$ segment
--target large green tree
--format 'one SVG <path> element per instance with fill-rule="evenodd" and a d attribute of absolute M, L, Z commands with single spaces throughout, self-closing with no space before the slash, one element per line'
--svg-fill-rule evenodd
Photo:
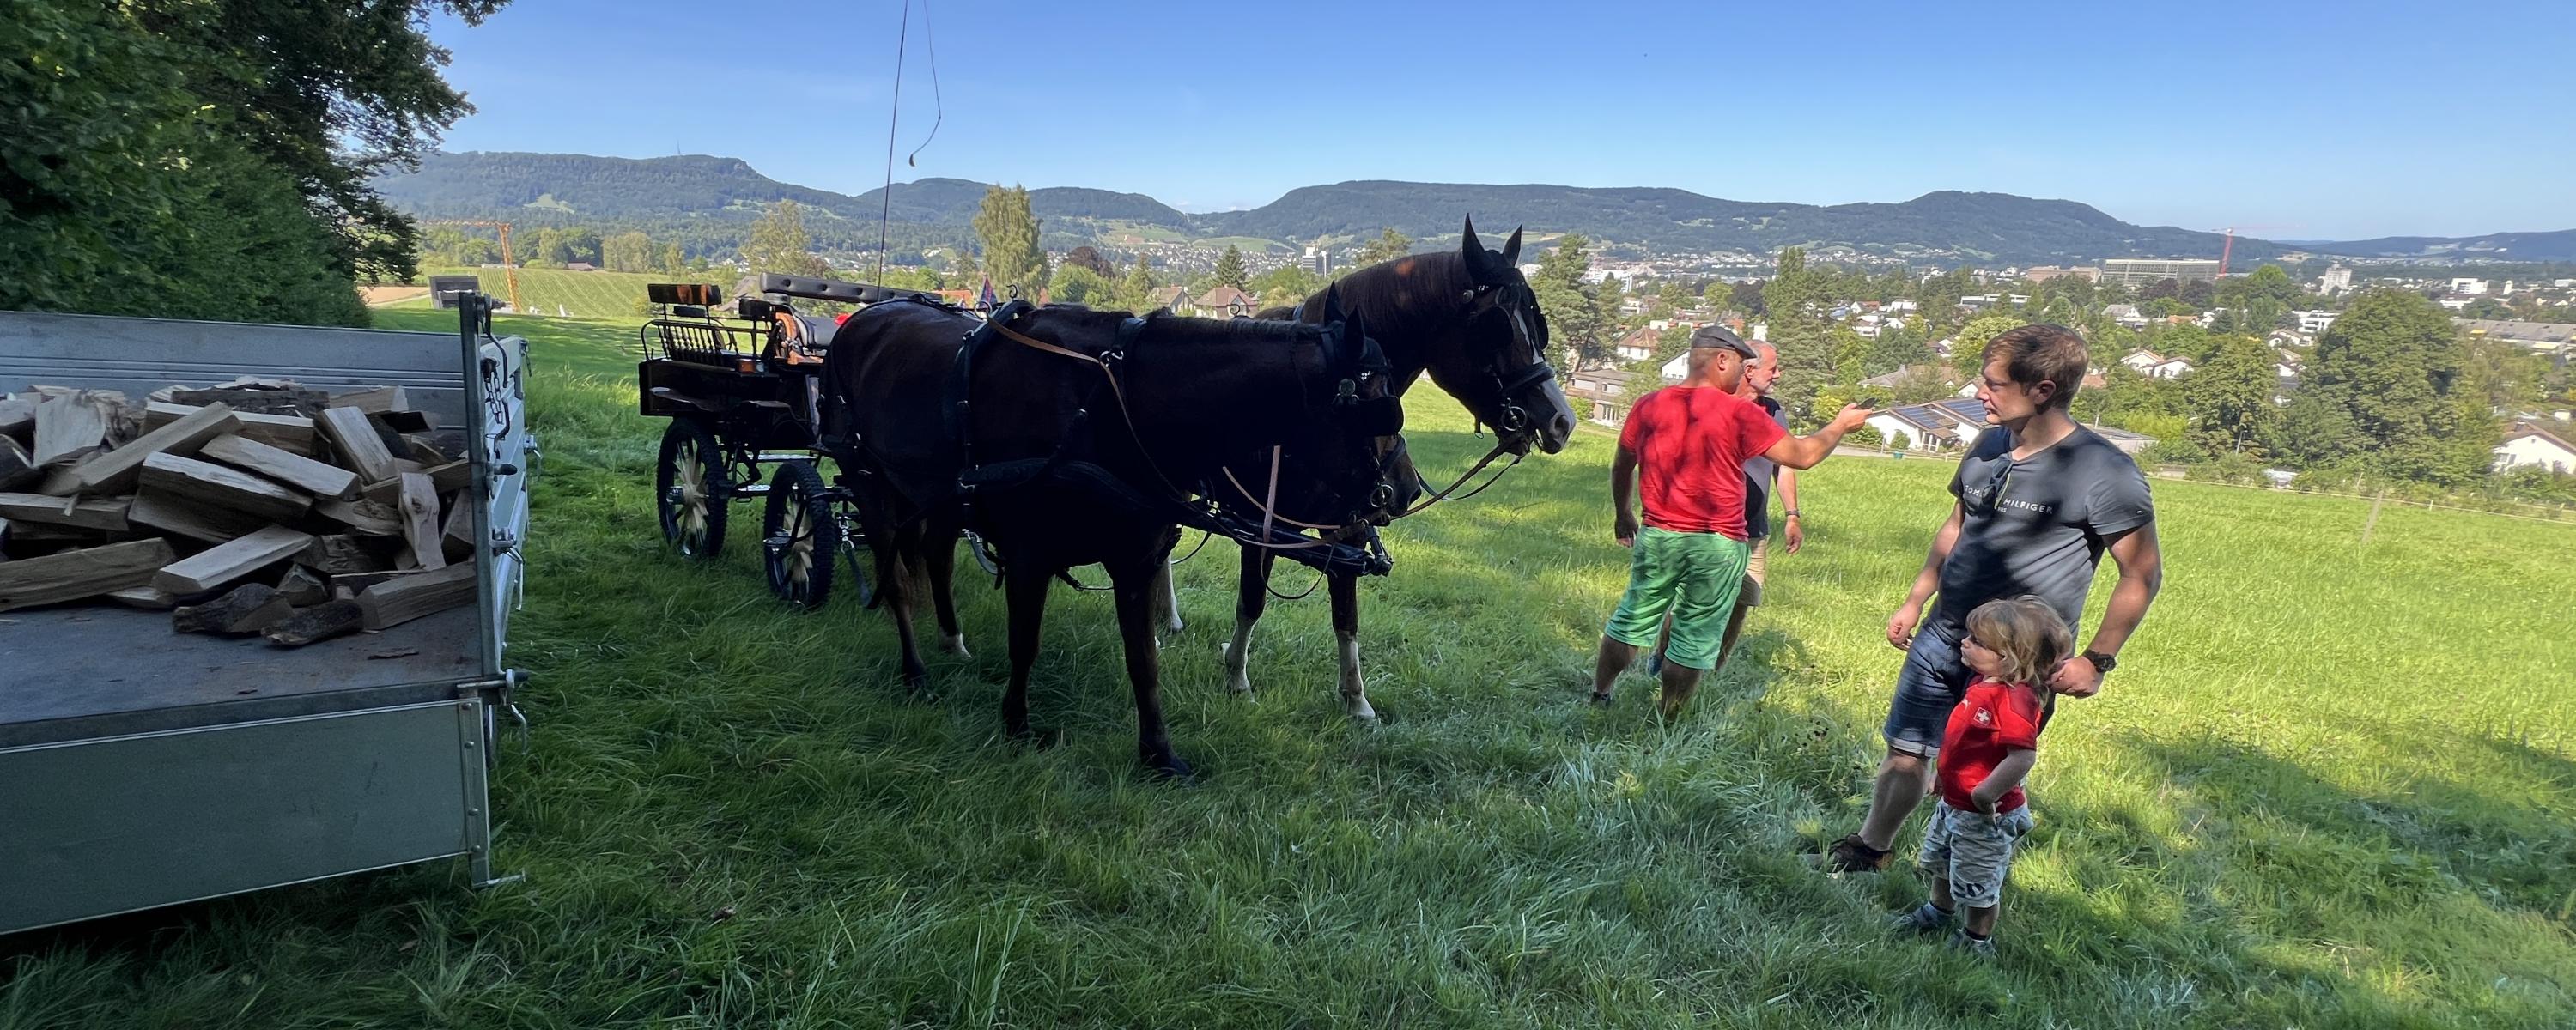
<path fill-rule="evenodd" d="M 1983 353 L 1985 347 L 1994 337 L 2024 324 L 2018 317 L 1999 313 L 1986 313 L 1978 316 L 1963 326 L 1953 339 L 1951 362 L 1954 371 L 1964 378 L 1972 378 L 1980 375 L 1985 364 Z"/>
<path fill-rule="evenodd" d="M 1589 240 L 1579 234 L 1569 234 L 1556 240 L 1556 245 L 1540 257 L 1538 274 L 1530 281 L 1548 325 L 1551 341 L 1574 352 L 1577 367 L 1602 367 L 1609 361 L 1616 328 L 1602 302 L 1598 287 L 1583 278 L 1590 266 Z"/>
<path fill-rule="evenodd" d="M 1807 265 L 1803 248 L 1789 247 L 1776 257 L 1774 274 L 1761 288 L 1762 303 L 1767 313 L 1768 337 L 1777 347 L 1781 372 L 1773 393 L 1797 420 L 1809 417 L 1818 389 L 1831 383 L 1836 373 L 1836 356 L 1827 335 L 1825 309 L 1831 305 L 1823 275 Z"/>
<path fill-rule="evenodd" d="M 1362 247 L 1353 261 L 1353 268 L 1364 267 L 1406 256 L 1411 253 L 1415 241 L 1391 228 L 1385 228 L 1379 237 Z"/>
<path fill-rule="evenodd" d="M 810 238 L 804 225 L 801 209 L 794 201 L 782 199 L 774 204 L 751 226 L 740 252 L 751 274 L 775 273 L 814 277 L 824 276 L 830 268 L 811 251 Z"/>
<path fill-rule="evenodd" d="M 1215 284 L 1234 287 L 1239 290 L 1246 290 L 1249 284 L 1249 277 L 1244 257 L 1238 247 L 1230 244 L 1220 256 L 1214 268 L 1213 277 Z"/>
<path fill-rule="evenodd" d="M 2214 356 L 2183 379 L 2184 398 L 2198 421 L 2193 442 L 2211 454 L 2249 454 L 2254 457 L 2262 456 L 2262 444 L 2280 418 L 2279 406 L 2274 403 L 2277 357 L 2264 342 L 2248 335 L 2223 338 Z"/>
<path fill-rule="evenodd" d="M 2461 357 L 2446 311 L 2420 295 L 2392 288 L 2362 292 L 2320 337 L 2301 389 L 2303 404 L 2293 404 L 2285 434 L 2307 462 L 2323 463 L 2357 455 L 2376 473 L 2400 479 L 2441 481 L 2460 478 L 2450 439 L 2459 428 L 2460 406 L 2452 392 Z"/>
<path fill-rule="evenodd" d="M 1000 292 L 1016 287 L 1022 296 L 1033 298 L 1049 284 L 1049 270 L 1045 254 L 1040 245 L 1040 223 L 1031 210 L 1027 189 L 1017 186 L 1005 188 L 997 185 L 988 189 L 971 224 L 981 247 L 981 270 Z"/>

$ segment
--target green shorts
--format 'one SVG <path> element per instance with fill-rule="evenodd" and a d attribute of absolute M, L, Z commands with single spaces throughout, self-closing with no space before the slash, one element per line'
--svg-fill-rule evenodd
<path fill-rule="evenodd" d="M 1673 618 L 1665 653 L 1668 663 L 1704 671 L 1713 667 L 1728 619 L 1748 568 L 1748 543 L 1715 533 L 1684 533 L 1648 527 L 1641 530 L 1633 548 L 1630 584 L 1604 630 L 1604 635 L 1634 647 L 1652 648 L 1667 613 Z"/>

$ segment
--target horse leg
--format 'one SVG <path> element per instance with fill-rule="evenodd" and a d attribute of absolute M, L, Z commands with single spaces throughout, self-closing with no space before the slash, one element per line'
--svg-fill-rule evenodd
<path fill-rule="evenodd" d="M 1339 680 L 1339 695 L 1346 714 L 1353 719 L 1364 722 L 1374 722 L 1377 716 L 1365 694 L 1359 655 L 1359 629 L 1356 575 L 1334 574 L 1329 577 L 1332 618 L 1337 645 Z"/>
<path fill-rule="evenodd" d="M 958 535 L 951 526 L 933 526 L 924 532 L 923 568 L 941 637 L 942 649 L 960 657 L 971 657 L 965 643 L 959 623 L 953 589 L 953 574 Z"/>
<path fill-rule="evenodd" d="M 1002 711 L 1006 734 L 1015 739 L 1031 739 L 1034 735 L 1029 726 L 1027 689 L 1030 673 L 1039 650 L 1040 631 L 1052 577 L 1048 571 L 1031 562 L 1021 562 L 1005 567 L 1008 616 L 1009 681 L 1002 701 Z"/>
<path fill-rule="evenodd" d="M 1264 612 L 1268 595 L 1266 590 L 1275 553 L 1265 548 L 1245 546 L 1241 548 L 1241 563 L 1238 586 L 1237 626 L 1230 642 L 1223 651 L 1229 687 L 1233 692 L 1249 697 L 1254 689 L 1248 679 L 1248 645 L 1254 625 Z"/>
<path fill-rule="evenodd" d="M 895 530 L 884 533 L 870 533 L 871 548 L 875 553 L 883 605 L 893 618 L 900 646 L 902 681 L 907 691 L 920 695 L 927 691 L 926 668 L 920 659 L 913 631 L 903 553 L 918 530 Z"/>
<path fill-rule="evenodd" d="M 1159 614 L 1153 610 L 1152 569 L 1132 556 L 1108 564 L 1139 726 L 1139 760 L 1156 775 L 1171 778 L 1188 778 L 1194 770 L 1172 751 L 1159 698 L 1159 655 L 1153 639 L 1153 624 Z M 1144 557 L 1146 561 L 1167 560 L 1167 551 L 1160 549 Z"/>
<path fill-rule="evenodd" d="M 1167 613 L 1168 617 L 1158 629 L 1158 647 L 1163 636 L 1178 636 L 1185 628 L 1181 615 L 1174 583 L 1174 571 L 1168 559 L 1155 570 L 1153 589 L 1155 609 L 1158 614 Z M 1174 527 L 1164 548 L 1167 552 L 1178 544 L 1180 536 L 1180 528 Z"/>

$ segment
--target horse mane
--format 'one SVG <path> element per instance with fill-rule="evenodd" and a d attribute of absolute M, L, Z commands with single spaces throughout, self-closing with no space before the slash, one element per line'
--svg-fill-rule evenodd
<path fill-rule="evenodd" d="M 1355 270 L 1334 283 L 1346 309 L 1377 311 L 1399 310 L 1395 294 L 1419 291 L 1415 297 L 1456 297 L 1476 286 L 1460 250 L 1448 249 L 1399 257 Z M 1447 305 L 1434 305 L 1430 307 L 1445 310 Z"/>

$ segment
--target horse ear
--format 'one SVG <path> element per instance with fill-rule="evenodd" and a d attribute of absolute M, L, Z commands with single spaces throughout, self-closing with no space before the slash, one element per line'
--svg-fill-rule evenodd
<path fill-rule="evenodd" d="M 1327 325 L 1343 321 L 1344 317 L 1337 284 L 1328 287 L 1326 292 L 1321 322 Z"/>
<path fill-rule="evenodd" d="M 1482 260 L 1486 252 L 1473 227 L 1471 215 L 1466 218 L 1462 236 L 1462 252 L 1473 266 L 1481 266 Z"/>
<path fill-rule="evenodd" d="M 1502 251 L 1502 259 L 1504 264 L 1508 266 L 1516 266 L 1522 240 L 1522 227 L 1517 227 L 1508 239 Z"/>

